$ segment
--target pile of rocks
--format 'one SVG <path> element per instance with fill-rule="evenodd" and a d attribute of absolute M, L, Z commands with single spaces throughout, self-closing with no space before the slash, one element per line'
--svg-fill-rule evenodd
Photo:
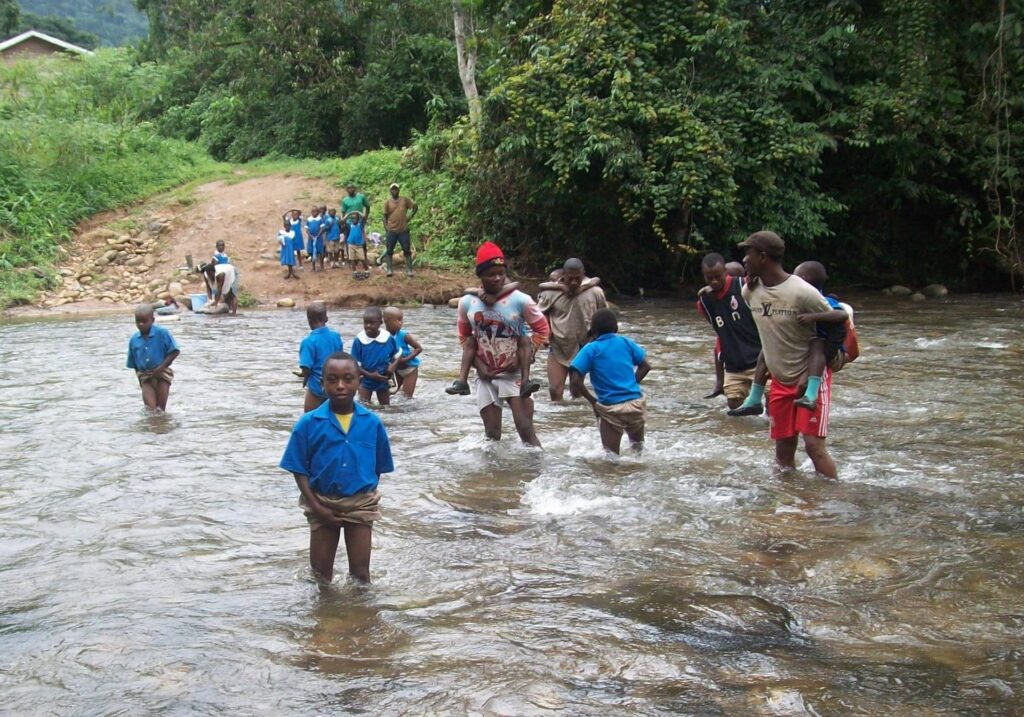
<path fill-rule="evenodd" d="M 70 255 L 60 270 L 61 288 L 43 295 L 41 302 L 42 307 L 56 307 L 76 302 L 92 300 L 110 304 L 152 302 L 172 296 L 178 298 L 184 294 L 186 284 L 201 281 L 197 275 L 189 273 L 187 267 L 177 268 L 171 276 L 157 277 L 154 272 L 159 237 L 166 226 L 162 221 L 151 221 L 145 229 L 131 233 L 120 233 L 104 228 L 93 230 L 79 239 L 77 255 Z"/>
<path fill-rule="evenodd" d="M 884 289 L 882 293 L 886 295 L 898 297 L 906 297 L 913 301 L 923 301 L 929 298 L 940 298 L 949 295 L 948 288 L 941 284 L 931 284 L 916 292 L 908 287 L 901 285 L 897 285 Z"/>

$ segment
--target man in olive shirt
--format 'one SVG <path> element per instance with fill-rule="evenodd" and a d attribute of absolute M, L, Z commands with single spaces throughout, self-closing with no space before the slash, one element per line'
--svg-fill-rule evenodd
<path fill-rule="evenodd" d="M 777 463 L 783 468 L 794 468 L 798 435 L 803 435 L 805 450 L 819 473 L 833 479 L 837 478 L 836 466 L 826 447 L 826 440 L 831 399 L 831 374 L 826 368 L 815 411 L 796 407 L 794 402 L 801 394 L 799 386 L 806 376 L 810 354 L 811 341 L 816 337 L 814 321 L 800 322 L 801 315 L 829 311 L 829 305 L 819 291 L 798 277 L 787 273 L 781 266 L 785 245 L 782 239 L 769 230 L 752 234 L 738 245 L 745 250 L 744 263 L 751 281 L 742 290 L 743 297 L 749 305 L 760 337 L 764 359 L 771 376 L 768 410 L 770 421 L 770 436 L 775 442 Z"/>
<path fill-rule="evenodd" d="M 387 276 L 393 276 L 393 254 L 396 243 L 400 244 L 405 261 L 407 277 L 413 276 L 412 265 L 412 256 L 410 243 L 409 220 L 414 217 L 418 209 L 416 203 L 408 197 L 399 196 L 400 186 L 393 182 L 390 186 L 390 198 L 384 203 L 384 222 L 386 230 L 386 248 L 384 258 L 387 270 Z"/>

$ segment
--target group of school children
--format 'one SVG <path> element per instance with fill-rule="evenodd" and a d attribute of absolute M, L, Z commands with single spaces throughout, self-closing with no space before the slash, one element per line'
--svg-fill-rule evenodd
<path fill-rule="evenodd" d="M 294 474 L 300 493 L 300 503 L 310 527 L 310 563 L 318 578 L 331 581 L 338 544 L 343 533 L 351 577 L 368 584 L 373 522 L 380 518 L 379 476 L 394 470 L 388 435 L 380 418 L 367 408 L 375 394 L 380 405 L 389 404 L 392 384 L 408 399 L 414 396 L 422 347 L 404 328 L 401 309 L 370 307 L 363 313 L 363 330 L 353 338 L 346 354 L 342 337 L 329 327 L 325 304 L 315 301 L 305 310 L 310 333 L 299 345 L 299 376 L 305 389 L 304 414 L 293 428 L 279 467 Z M 825 304 L 820 291 L 825 269 L 814 261 L 797 272 L 796 285 L 757 263 L 781 259 L 781 250 L 774 255 L 774 242 L 747 244 L 746 265 L 760 267 L 745 284 L 718 254 L 707 255 L 702 267 L 707 286 L 699 292 L 699 307 L 720 337 L 715 359 L 724 365 L 712 396 L 725 392 L 732 416 L 761 413 L 761 398 L 769 370 L 774 380 L 769 408 L 776 445 L 802 435 L 816 468 L 828 476 L 811 449 L 811 437 L 821 437 L 822 383 L 830 385 L 831 373 L 856 356 L 856 334 L 852 332 L 852 310 L 844 305 Z M 459 378 L 445 391 L 464 395 L 470 366 L 475 367 L 477 401 L 487 438 L 500 439 L 501 408 L 508 405 L 523 443 L 541 446 L 533 426 L 533 394 L 540 386 L 528 376 L 534 352 L 550 339 L 549 323 L 535 301 L 508 280 L 505 258 L 498 246 L 486 241 L 478 250 L 475 264 L 481 287 L 468 291 L 459 304 L 458 332 L 464 348 Z M 644 348 L 619 333 L 615 313 L 600 307 L 590 315 L 588 340 L 570 361 L 569 372 L 571 391 L 592 404 L 604 448 L 618 454 L 623 433 L 636 453 L 642 449 L 647 409 L 640 383 L 651 369 Z M 809 376 L 805 393 L 798 398 L 795 386 L 779 383 L 787 368 L 769 331 L 758 324 L 753 335 L 748 329 L 754 322 L 750 307 L 758 288 L 770 290 L 783 286 L 814 312 L 792 309 L 765 301 L 762 319 L 800 314 L 799 325 L 810 328 L 804 354 Z M 180 352 L 169 332 L 154 323 L 151 308 L 143 306 L 136 311 L 137 332 L 129 343 L 128 367 L 135 368 L 147 407 L 166 409 L 171 364 Z M 785 400 L 810 415 L 801 421 L 791 414 L 792 435 L 777 434 L 778 402 Z M 787 465 L 784 452 L 777 450 L 778 463 Z M 589 375 L 593 394 L 583 381 Z"/>
<path fill-rule="evenodd" d="M 280 264 L 286 268 L 285 279 L 298 279 L 296 265 L 301 269 L 306 258 L 313 272 L 323 271 L 327 268 L 342 268 L 347 261 L 350 265 L 355 279 L 363 279 L 369 276 L 365 230 L 366 222 L 366 210 L 353 209 L 343 217 L 339 217 L 336 209 L 323 206 L 313 206 L 305 220 L 300 209 L 293 209 L 283 215 L 278 237 Z"/>

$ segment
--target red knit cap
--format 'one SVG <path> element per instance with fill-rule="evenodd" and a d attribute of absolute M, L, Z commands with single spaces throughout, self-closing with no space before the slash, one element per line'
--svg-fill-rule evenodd
<path fill-rule="evenodd" d="M 501 249 L 493 242 L 487 241 L 478 248 L 476 256 L 476 274 L 479 276 L 488 269 L 496 265 L 505 266 L 505 257 Z"/>

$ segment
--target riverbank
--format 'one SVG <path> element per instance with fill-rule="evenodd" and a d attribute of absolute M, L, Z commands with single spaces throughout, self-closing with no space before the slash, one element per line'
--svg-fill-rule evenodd
<path fill-rule="evenodd" d="M 425 266 L 418 256 L 414 277 L 406 277 L 402 269 L 389 279 L 381 267 L 374 267 L 368 280 L 355 280 L 349 270 L 333 269 L 314 273 L 307 266 L 298 280 L 284 280 L 277 258 L 276 232 L 283 212 L 296 206 L 307 211 L 312 204 L 336 205 L 341 191 L 330 181 L 284 172 L 246 178 L 240 171 L 235 176 L 159 195 L 135 206 L 101 214 L 80 225 L 73 239 L 64 246 L 58 268 L 61 285 L 40 295 L 36 303 L 9 309 L 5 315 L 20 316 L 80 313 L 119 309 L 172 296 L 179 300 L 204 291 L 202 277 L 189 269 L 187 256 L 196 264 L 210 259 L 217 239 L 226 241 L 226 251 L 240 271 L 242 305 L 268 307 L 319 300 L 338 306 L 363 306 L 373 304 L 444 304 L 474 282 L 471 272 Z"/>

